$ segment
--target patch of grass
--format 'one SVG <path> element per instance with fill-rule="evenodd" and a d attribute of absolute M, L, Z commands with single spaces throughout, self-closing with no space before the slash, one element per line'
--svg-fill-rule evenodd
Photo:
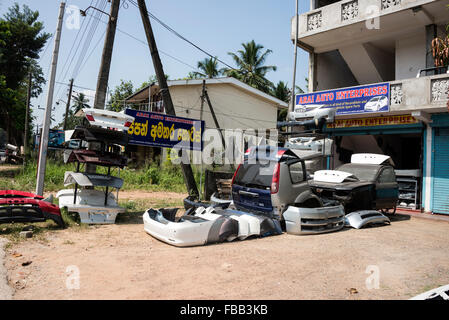
<path fill-rule="evenodd" d="M 180 166 L 175 166 L 171 162 L 167 162 L 160 166 L 153 164 L 147 166 L 139 169 L 125 168 L 121 170 L 114 169 L 111 174 L 115 176 L 120 176 L 124 181 L 122 191 L 132 190 L 165 191 L 187 193 L 182 172 Z M 15 190 L 30 191 L 34 192 L 36 184 L 37 166 L 36 162 L 29 161 L 27 165 L 4 170 L 0 170 L 0 190 L 10 189 Z M 65 164 L 61 161 L 52 160 L 48 160 L 46 165 L 45 186 L 45 191 L 52 192 L 64 189 L 63 181 L 65 171 L 75 171 L 75 164 Z M 193 167 L 195 178 L 199 186 L 200 171 Z M 107 168 L 97 166 L 97 172 L 103 174 L 107 174 Z"/>
<path fill-rule="evenodd" d="M 32 223 L 34 224 L 26 223 L 20 223 L 0 224 L 0 236 L 4 236 L 6 238 L 10 241 L 7 246 L 9 249 L 13 245 L 25 240 L 27 239 L 20 236 L 20 232 L 24 231 L 24 227 L 25 228 L 33 231 L 33 235 L 32 239 L 40 241 L 46 241 L 46 233 L 52 231 L 61 229 L 52 221 L 46 221 L 48 222 Z"/>

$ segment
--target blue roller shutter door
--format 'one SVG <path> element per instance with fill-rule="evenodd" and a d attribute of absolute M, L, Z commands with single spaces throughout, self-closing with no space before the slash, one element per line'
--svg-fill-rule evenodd
<path fill-rule="evenodd" d="M 449 128 L 435 128 L 433 162 L 433 211 L 434 213 L 449 214 Z"/>

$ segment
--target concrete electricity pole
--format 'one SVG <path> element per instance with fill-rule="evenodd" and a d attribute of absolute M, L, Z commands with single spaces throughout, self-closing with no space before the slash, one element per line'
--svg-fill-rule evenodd
<path fill-rule="evenodd" d="M 58 23 L 54 45 L 54 49 L 52 58 L 52 62 L 50 76 L 49 87 L 47 97 L 47 104 L 45 110 L 45 115 L 43 121 L 43 127 L 41 137 L 37 173 L 36 191 L 35 193 L 42 196 L 44 188 L 44 181 L 46 168 L 46 164 L 48 144 L 49 131 L 51 122 L 51 113 L 53 102 L 54 87 L 57 67 L 59 49 L 62 26 L 65 7 L 65 2 L 61 2 L 59 12 Z"/>
<path fill-rule="evenodd" d="M 66 107 L 65 115 L 64 118 L 63 129 L 64 131 L 67 130 L 67 120 L 70 106 L 72 93 L 73 89 L 73 85 L 74 79 L 71 79 L 70 82 L 69 93 L 67 102 Z"/>
<path fill-rule="evenodd" d="M 32 80 L 32 74 L 30 69 L 29 74 L 28 82 L 27 99 L 26 109 L 25 120 L 24 139 L 24 146 L 23 150 L 25 162 L 26 162 L 26 158 L 28 143 L 28 126 L 29 118 L 30 102 L 31 98 Z"/>
<path fill-rule="evenodd" d="M 176 116 L 176 114 L 168 87 L 160 58 L 149 18 L 145 0 L 138 0 L 138 3 L 141 16 L 145 31 L 147 40 L 151 54 L 155 71 L 166 112 L 171 115 Z M 182 162 L 181 161 L 181 166 L 183 173 L 186 186 L 190 196 L 198 198 L 199 194 L 191 166 Z"/>
<path fill-rule="evenodd" d="M 113 49 L 116 30 L 119 7 L 120 7 L 120 0 L 112 0 L 111 6 L 111 10 L 109 22 L 107 28 L 100 68 L 98 76 L 95 98 L 93 107 L 99 109 L 104 109 L 105 107 L 106 94 L 107 90 L 111 61 Z"/>
<path fill-rule="evenodd" d="M 298 29 L 299 21 L 298 10 L 298 4 L 299 0 L 296 0 L 295 23 L 296 25 L 295 35 L 294 46 L 294 59 L 293 74 L 292 87 L 291 96 L 291 100 L 290 111 L 292 112 L 294 111 L 295 103 L 295 93 L 296 73 L 297 55 Z"/>

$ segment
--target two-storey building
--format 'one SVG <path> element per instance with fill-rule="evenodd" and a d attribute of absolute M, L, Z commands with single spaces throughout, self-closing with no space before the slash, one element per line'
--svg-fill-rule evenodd
<path fill-rule="evenodd" d="M 376 84 L 387 85 L 388 104 L 384 109 L 355 112 L 337 112 L 336 122 L 325 129 L 334 140 L 334 152 L 328 164 L 329 168 L 335 168 L 341 163 L 350 161 L 350 154 L 364 152 L 388 154 L 394 159 L 401 191 L 400 205 L 429 212 L 449 214 L 449 116 L 447 102 L 449 83 L 447 67 L 435 68 L 432 52 L 432 39 L 446 36 L 446 26 L 449 22 L 448 0 L 310 0 L 311 10 L 292 19 L 291 38 L 295 39 L 298 21 L 298 46 L 309 53 L 309 92 L 331 91 L 335 89 L 348 88 L 357 96 L 357 89 Z"/>

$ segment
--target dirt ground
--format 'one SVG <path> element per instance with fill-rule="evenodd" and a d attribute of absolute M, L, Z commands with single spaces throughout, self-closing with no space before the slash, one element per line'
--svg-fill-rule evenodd
<path fill-rule="evenodd" d="M 283 235 L 190 248 L 177 248 L 156 240 L 144 232 L 141 211 L 118 224 L 103 226 L 92 226 L 82 229 L 55 230 L 48 233 L 45 241 L 31 238 L 7 249 L 6 265 L 10 284 L 15 290 L 14 299 L 407 299 L 427 290 L 449 283 L 449 223 L 441 221 L 432 221 L 401 215 L 394 217 L 391 225 L 358 230 L 348 229 L 333 233 L 308 236 Z M 155 197 L 180 201 L 185 195 L 173 193 L 122 193 L 121 198 L 138 199 Z M 375 281 L 365 284 L 378 273 L 378 289 Z M 74 277 L 79 270 L 79 290 Z"/>

